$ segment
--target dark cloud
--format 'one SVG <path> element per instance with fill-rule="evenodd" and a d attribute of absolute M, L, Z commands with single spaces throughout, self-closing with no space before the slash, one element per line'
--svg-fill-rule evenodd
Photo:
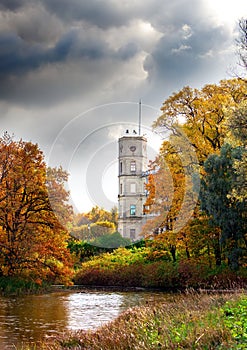
<path fill-rule="evenodd" d="M 63 98 L 73 92 L 81 86 L 77 94 L 84 89 L 84 85 L 89 86 L 87 81 L 89 74 L 94 81 L 89 84 L 99 83 L 98 78 L 103 75 L 98 71 L 102 68 L 102 63 L 107 63 L 103 71 L 107 71 L 110 78 L 109 69 L 113 69 L 117 66 L 111 61 L 119 62 L 128 60 L 135 56 L 138 51 L 137 45 L 130 43 L 115 50 L 109 46 L 102 35 L 85 33 L 81 28 L 67 30 L 52 46 L 42 43 L 34 43 L 26 41 L 16 33 L 5 33 L 0 34 L 0 76 L 1 80 L 0 91 L 0 100 L 16 99 L 19 103 L 26 94 L 27 97 L 23 99 L 23 103 L 26 103 L 26 98 L 37 96 L 34 101 L 43 97 L 45 104 L 48 100 L 52 100 L 56 101 L 59 96 Z M 55 70 L 57 65 L 67 65 L 71 68 L 71 73 L 66 68 L 66 84 L 61 84 L 65 78 L 55 77 L 59 73 L 59 69 Z M 41 75 L 42 70 L 50 69 L 54 66 L 52 77 Z M 90 70 L 93 65 L 93 61 L 99 67 L 85 72 L 86 62 L 90 62 Z M 94 72 L 99 72 L 96 78 Z M 32 75 L 37 74 L 37 79 Z M 20 87 L 25 88 L 23 92 Z"/>
<path fill-rule="evenodd" d="M 144 104 L 154 107 L 145 113 L 144 107 L 142 117 L 144 125 L 150 126 L 159 113 L 159 109 L 163 100 L 186 85 L 197 87 L 226 77 L 226 67 L 233 58 L 231 47 L 234 43 L 228 30 L 228 25 L 216 26 L 214 11 L 208 12 L 206 5 L 208 0 L 103 0 L 0 0 L 0 106 L 1 128 L 17 135 L 17 137 L 37 142 L 47 155 L 58 135 L 62 136 L 56 144 L 54 151 L 54 166 L 74 159 L 78 145 L 90 135 L 94 135 L 91 147 L 85 150 L 85 159 L 94 159 L 92 155 L 110 140 L 106 134 L 97 132 L 100 128 L 118 121 L 129 124 L 132 120 L 138 120 L 138 102 L 141 97 Z M 75 159 L 76 165 L 80 167 L 78 179 L 75 183 L 76 191 L 81 185 L 81 172 L 86 169 L 80 157 Z M 132 109 L 125 109 L 128 103 L 132 106 L 133 102 L 137 102 Z M 99 162 L 104 162 L 104 156 L 100 156 Z M 66 131 L 63 136 L 60 131 Z M 123 104 L 116 103 L 123 100 Z M 74 117 L 81 114 L 81 118 Z"/>
<path fill-rule="evenodd" d="M 100 41 L 90 42 L 88 39 L 80 40 L 78 33 L 73 30 L 63 35 L 53 48 L 46 47 L 39 44 L 31 45 L 26 42 L 14 33 L 5 33 L 0 36 L 0 75 L 1 77 L 26 73 L 43 65 L 51 63 L 64 62 L 69 55 L 72 58 L 80 58 L 97 59 L 101 58 L 107 54 L 107 48 Z"/>
<path fill-rule="evenodd" d="M 113 26 L 119 26 L 119 36 L 121 36 L 121 26 L 136 18 L 144 21 L 149 18 L 153 26 L 163 32 L 163 36 L 154 49 L 148 53 L 144 64 L 144 68 L 148 74 L 148 78 L 153 81 L 170 78 L 175 80 L 180 79 L 200 66 L 202 57 L 219 45 L 224 45 L 227 40 L 223 28 L 214 28 L 201 20 L 204 15 L 202 4 L 195 0 L 191 0 L 189 7 L 186 0 L 177 0 L 173 3 L 149 0 L 144 4 L 140 1 L 131 2 L 127 1 L 120 4 L 118 0 L 108 0 L 103 2 L 98 0 L 85 1 L 81 0 L 40 0 L 39 5 L 28 7 L 20 19 L 15 18 L 17 23 L 12 32 L 5 31 L 0 34 L 0 74 L 2 81 L 1 92 L 4 97 L 4 84 L 10 88 L 14 77 L 23 76 L 46 66 L 78 60 L 94 60 L 98 61 L 108 59 L 126 61 L 136 56 L 142 49 L 141 45 L 130 38 L 121 45 L 115 49 L 108 42 L 109 28 Z M 37 29 L 35 25 L 36 21 L 29 20 L 30 14 L 30 8 L 35 9 L 35 18 L 40 17 L 39 23 L 43 23 L 42 19 L 46 20 L 48 31 L 41 25 Z M 2 1 L 2 5 L 6 8 L 8 3 L 10 9 L 17 9 L 17 5 L 28 5 L 28 0 L 16 1 Z M 61 29 L 62 23 L 52 21 L 55 15 L 63 21 L 63 30 Z M 67 24 L 74 21 L 81 22 L 71 29 Z M 92 24 L 102 29 L 92 30 Z M 85 25 L 84 21 L 90 24 Z"/>
<path fill-rule="evenodd" d="M 58 40 L 58 38 L 65 32 L 69 29 L 56 17 L 45 10 L 41 3 L 35 4 L 37 5 L 27 6 L 22 10 L 14 12 L 10 12 L 1 15 L 0 30 L 2 32 L 11 32 L 15 33 L 22 39 L 28 43 L 33 44 L 42 43 L 51 45 Z"/>
<path fill-rule="evenodd" d="M 40 46 L 36 45 L 32 46 L 27 45 L 20 37 L 13 33 L 4 33 L 0 35 L 0 76 L 2 77 L 24 72 L 29 70 L 35 68 L 40 65 L 40 64 L 43 59 L 43 51 Z"/>
<path fill-rule="evenodd" d="M 222 65 L 221 52 L 224 51 L 227 57 L 227 51 L 233 43 L 229 32 L 226 28 L 218 26 L 202 25 L 195 22 L 190 25 L 185 25 L 178 27 L 173 27 L 168 34 L 164 35 L 160 40 L 153 51 L 149 54 L 144 63 L 144 68 L 148 74 L 148 79 L 157 86 L 169 84 L 170 88 L 178 88 L 184 85 L 189 85 L 196 80 L 199 82 L 205 79 L 205 74 L 212 75 L 214 71 L 218 69 L 219 74 L 227 75 L 226 71 L 227 67 Z M 217 81 L 218 76 L 216 73 L 215 77 Z"/>
<path fill-rule="evenodd" d="M 149 85 L 148 93 L 153 89 L 151 96 L 155 95 L 161 84 L 165 84 L 172 89 L 196 80 L 200 76 L 200 80 L 204 80 L 206 67 L 216 66 L 217 53 L 229 45 L 229 34 L 224 27 L 215 27 L 207 16 L 207 12 L 203 9 L 203 1 L 191 0 L 176 0 L 172 2 L 157 0 L 135 1 L 101 0 L 40 0 L 0 1 L 0 7 L 14 11 L 5 29 L 0 25 L 0 75 L 1 79 L 0 96 L 1 100 L 17 99 L 19 104 L 22 98 L 25 105 L 28 94 L 33 101 L 33 96 L 42 96 L 44 100 L 43 105 L 54 96 L 54 101 L 73 94 L 78 95 L 89 86 L 93 89 L 92 94 L 101 93 L 101 85 L 110 91 L 116 82 L 110 80 L 119 74 L 119 82 L 124 79 L 124 83 L 116 85 L 125 92 L 129 90 L 128 82 L 136 73 L 136 81 L 145 79 L 143 69 L 147 72 L 145 89 Z M 152 23 L 153 28 L 159 29 L 159 41 L 150 45 L 142 44 L 140 38 L 149 34 L 139 31 L 137 37 L 128 30 L 129 24 L 134 28 L 135 21 Z M 124 69 L 121 65 L 130 61 L 133 67 L 127 70 L 131 76 L 123 76 Z M 25 87 L 26 92 L 20 92 L 19 86 Z M 115 30 L 115 38 L 110 37 Z M 61 74 L 65 66 L 66 73 Z M 109 78 L 107 82 L 105 71 Z M 116 32 L 119 36 L 118 44 Z M 25 10 L 20 9 L 21 5 Z M 98 90 L 94 90 L 97 85 Z"/>
<path fill-rule="evenodd" d="M 1 0 L 0 3 L 0 10 L 8 10 L 13 11 L 17 10 L 22 7 L 29 2 L 31 1 L 29 0 Z"/>
<path fill-rule="evenodd" d="M 113 1 L 105 1 L 103 2 L 99 0 L 69 0 L 71 1 L 63 0 L 41 0 L 47 9 L 61 18 L 66 21 L 78 21 L 85 20 L 101 28 L 107 28 L 111 26 L 117 26 L 122 25 L 129 21 L 129 17 L 121 7 L 117 7 Z"/>
<path fill-rule="evenodd" d="M 216 81 L 222 74 L 225 78 L 227 67 L 222 62 L 220 58 L 221 52 L 225 51 L 229 56 L 225 61 L 230 58 L 229 49 L 233 44 L 228 26 L 218 25 L 214 22 L 205 2 L 196 0 L 177 0 L 171 3 L 161 2 L 161 9 L 151 17 L 151 24 L 164 34 L 153 50 L 149 53 L 144 62 L 144 68 L 148 75 L 148 79 L 153 89 L 160 89 L 161 86 L 166 92 L 170 87 L 170 93 L 175 89 L 177 90 L 185 85 L 196 84 L 201 85 L 203 81 L 207 82 L 206 77 L 209 76 Z"/>
<path fill-rule="evenodd" d="M 160 0 L 145 0 L 145 4 L 141 1 L 137 1 L 127 0 L 123 1 L 115 0 L 104 0 L 106 1 L 98 0 L 69 0 L 71 1 L 63 0 L 42 0 L 42 2 L 48 10 L 61 18 L 65 21 L 80 21 L 84 20 L 100 28 L 106 29 L 112 27 L 120 27 L 129 24 L 132 19 L 139 18 L 144 18 L 150 20 L 152 16 L 160 10 Z"/>

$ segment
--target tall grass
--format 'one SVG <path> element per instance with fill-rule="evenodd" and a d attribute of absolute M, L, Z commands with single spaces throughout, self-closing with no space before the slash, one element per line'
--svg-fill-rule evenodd
<path fill-rule="evenodd" d="M 7 277 L 1 277 L 0 280 L 0 295 L 21 295 L 26 294 L 24 295 L 30 294 L 34 294 L 42 292 L 48 288 L 48 287 L 49 286 L 44 283 L 40 284 L 41 283 L 36 283 L 32 281 L 28 281 L 15 277 L 9 277 L 5 276 Z"/>
<path fill-rule="evenodd" d="M 246 312 L 246 297 L 227 294 L 217 295 L 195 294 L 186 293 L 186 295 L 172 296 L 165 302 L 150 302 L 144 307 L 137 307 L 129 309 L 122 314 L 114 321 L 106 325 L 95 331 L 79 331 L 72 333 L 67 333 L 46 343 L 41 343 L 38 347 L 28 348 L 24 349 L 60 350 L 64 349 L 105 350 L 145 350 L 164 349 L 168 350 L 179 349 L 190 349 L 207 350 L 216 349 L 220 350 L 231 349 L 246 349 L 243 344 L 234 335 L 233 330 L 238 321 L 239 314 L 234 318 L 227 318 L 231 314 L 232 310 L 237 310 L 242 305 L 242 313 Z M 245 339 L 242 331 L 240 340 L 244 342 Z M 243 314 L 241 320 L 245 320 Z"/>

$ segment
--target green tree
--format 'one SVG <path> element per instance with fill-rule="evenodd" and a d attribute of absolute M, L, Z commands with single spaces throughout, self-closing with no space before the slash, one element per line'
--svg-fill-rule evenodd
<path fill-rule="evenodd" d="M 243 153 L 241 159 L 236 160 L 234 164 L 234 168 L 236 169 L 237 176 L 235 186 L 233 190 L 233 195 L 239 197 L 239 199 L 243 198 L 247 199 L 247 104 L 244 100 L 239 106 L 239 107 L 233 110 L 229 114 L 229 119 L 228 121 L 231 132 L 231 140 L 234 145 L 242 146 L 242 151 Z"/>
<path fill-rule="evenodd" d="M 242 155 L 242 149 L 239 147 L 234 149 L 231 145 L 227 144 L 221 148 L 220 155 L 210 155 L 204 165 L 205 175 L 202 181 L 201 194 L 200 196 L 202 209 L 212 218 L 212 222 L 221 229 L 221 242 L 228 257 L 230 267 L 238 270 L 240 258 L 246 253 L 247 244 L 246 229 L 246 200 L 240 200 L 232 194 L 237 178 L 236 170 L 234 168 L 234 163 L 236 159 L 241 159 Z"/>
<path fill-rule="evenodd" d="M 123 247 L 131 245 L 131 240 L 127 238 L 122 237 L 120 233 L 116 232 L 114 233 L 106 234 L 99 237 L 98 237 L 91 242 L 91 244 L 97 246 L 97 247 L 110 248 L 114 248 Z"/>

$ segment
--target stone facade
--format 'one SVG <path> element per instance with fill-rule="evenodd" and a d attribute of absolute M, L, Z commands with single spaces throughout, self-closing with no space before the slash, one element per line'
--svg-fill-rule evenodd
<path fill-rule="evenodd" d="M 119 193 L 118 195 L 119 211 L 118 230 L 123 237 L 130 238 L 133 242 L 141 238 L 140 234 L 142 226 L 146 222 L 146 218 L 143 214 L 143 207 L 146 200 L 146 194 L 145 185 L 146 177 L 143 175 L 147 168 L 147 140 L 145 137 L 127 132 L 125 133 L 127 134 L 119 139 L 119 176 L 118 174 L 119 182 Z"/>

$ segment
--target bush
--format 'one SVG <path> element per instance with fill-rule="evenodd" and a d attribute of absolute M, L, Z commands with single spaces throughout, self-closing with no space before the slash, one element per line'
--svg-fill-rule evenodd
<path fill-rule="evenodd" d="M 225 289 L 246 288 L 247 284 L 247 273 L 243 271 L 235 272 L 225 266 L 215 269 L 211 269 L 205 262 L 191 259 L 181 260 L 175 263 L 167 259 L 166 254 L 162 260 L 159 254 L 156 261 L 152 252 L 150 260 L 150 247 L 145 247 L 139 248 L 133 247 L 132 249 L 118 248 L 111 253 L 107 253 L 97 256 L 86 262 L 83 263 L 73 279 L 76 284 L 89 285 L 126 286 L 156 288 L 161 288 L 165 290 L 184 290 L 189 288 L 198 289 Z"/>
<path fill-rule="evenodd" d="M 111 233 L 98 237 L 92 241 L 90 243 L 95 246 L 99 247 L 108 248 L 115 248 L 127 246 L 131 244 L 131 243 L 130 239 L 122 237 L 120 233 L 116 232 L 115 233 Z"/>
<path fill-rule="evenodd" d="M 30 294 L 34 294 L 43 291 L 49 286 L 44 284 L 39 280 L 35 281 L 37 282 L 27 281 L 14 277 L 1 277 L 0 280 L 0 294 L 5 295 L 17 295 Z"/>
<path fill-rule="evenodd" d="M 213 270 L 209 271 L 208 276 L 205 278 L 204 285 L 205 288 L 218 289 L 245 289 L 247 285 L 247 272 L 245 268 L 240 269 L 237 273 L 231 269 L 227 266 L 222 266 Z"/>

